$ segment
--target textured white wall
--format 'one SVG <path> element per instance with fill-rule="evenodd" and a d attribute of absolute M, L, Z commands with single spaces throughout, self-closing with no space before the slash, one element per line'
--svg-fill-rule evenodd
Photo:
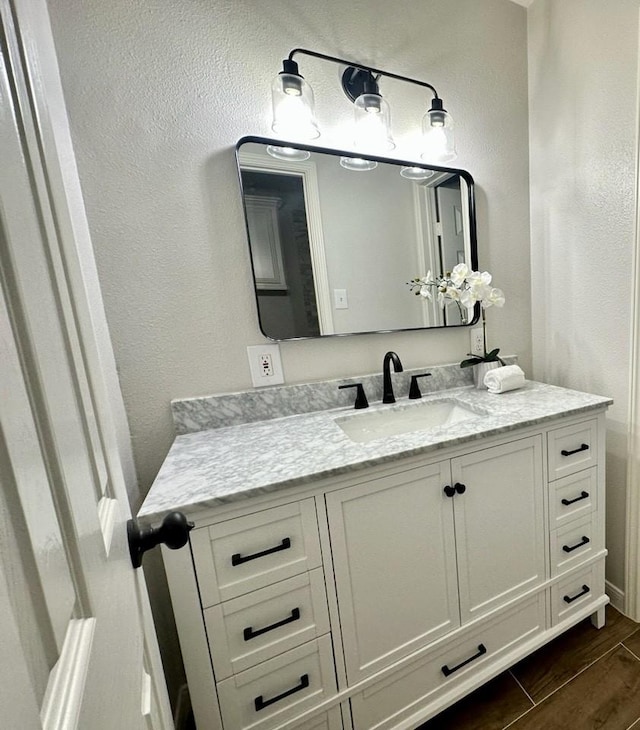
<path fill-rule="evenodd" d="M 79 169 L 142 492 L 147 490 L 173 438 L 169 401 L 173 398 L 251 388 L 245 347 L 264 340 L 258 329 L 233 148 L 238 138 L 248 134 L 269 135 L 270 83 L 291 48 L 303 46 L 430 81 L 436 86 L 457 123 L 458 166 L 470 170 L 476 181 L 480 261 L 507 295 L 507 306 L 489 313 L 489 344 L 519 355 L 526 370 L 531 370 L 527 99 L 526 10 L 507 0 L 351 0 L 195 0 L 169 3 L 156 0 L 51 0 L 50 11 Z M 407 368 L 459 360 L 468 350 L 468 332 L 411 332 L 286 343 L 281 346 L 286 382 L 290 383 L 379 371 L 385 350 L 396 349 Z M 350 120 L 351 110 L 338 87 L 336 66 L 302 58 L 301 71 L 314 86 L 323 145 L 346 144 L 340 124 Z M 383 87 L 391 104 L 398 158 L 403 158 L 429 97 L 404 84 L 390 82 Z M 179 680 L 179 670 L 170 663 L 177 650 L 172 640 L 171 616 L 158 574 L 150 587 L 156 592 L 155 611 L 172 689 Z"/>
<path fill-rule="evenodd" d="M 458 124 L 459 166 L 469 169 L 477 180 L 480 258 L 510 299 L 504 310 L 492 312 L 492 341 L 529 362 L 528 166 L 526 68 L 526 11 L 507 0 L 445 0 L 385 2 L 302 1 L 195 0 L 189 3 L 57 0 L 50 7 L 76 151 L 142 487 L 147 489 L 172 439 L 169 399 L 252 387 L 244 347 L 262 341 L 256 320 L 233 147 L 243 134 L 269 134 L 270 84 L 290 49 L 299 45 L 360 60 L 435 83 Z M 408 366 L 457 360 L 468 350 L 468 334 L 463 331 L 387 335 L 282 344 L 285 381 L 289 383 L 380 370 L 383 352 L 395 348 Z M 350 119 L 350 107 L 337 87 L 337 67 L 302 58 L 301 70 L 315 86 L 319 121 L 326 132 L 318 141 L 328 144 L 341 139 L 339 123 Z M 410 123 L 420 119 L 428 96 L 405 84 L 388 83 L 399 157 L 411 136 Z"/>
<path fill-rule="evenodd" d="M 635 223 L 635 184 L 637 124 L 638 0 L 618 0 L 614 3 L 603 3 L 598 0 L 536 0 L 528 10 L 531 179 L 532 323 L 535 379 L 614 397 L 607 424 L 607 543 L 610 553 L 607 564 L 607 579 L 624 590 L 625 479 L 628 417 L 632 258 Z"/>

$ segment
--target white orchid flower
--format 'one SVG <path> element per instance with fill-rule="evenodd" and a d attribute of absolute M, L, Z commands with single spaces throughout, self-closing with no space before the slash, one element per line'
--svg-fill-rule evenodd
<path fill-rule="evenodd" d="M 451 280 L 454 285 L 459 288 L 462 287 L 465 280 L 471 272 L 467 265 L 462 263 L 456 265 L 453 269 L 451 273 Z"/>
<path fill-rule="evenodd" d="M 443 276 L 434 276 L 430 269 L 425 276 L 413 279 L 410 283 L 412 291 L 431 301 L 435 298 L 439 306 L 443 308 L 455 302 L 462 312 L 463 306 L 467 311 L 467 320 L 471 321 L 473 316 L 476 303 L 480 303 L 483 309 L 493 306 L 502 307 L 506 301 L 502 290 L 491 286 L 492 277 L 489 272 L 472 271 L 466 264 L 462 263 L 456 265 L 451 272 Z"/>
<path fill-rule="evenodd" d="M 431 301 L 432 299 L 432 295 L 431 290 L 429 286 L 424 285 L 420 288 L 419 292 L 420 296 L 421 296 Z"/>
<path fill-rule="evenodd" d="M 501 289 L 497 288 L 491 288 L 490 292 L 489 292 L 487 297 L 483 301 L 483 306 L 486 308 L 491 306 L 502 307 L 505 302 L 505 298 L 504 294 Z"/>
<path fill-rule="evenodd" d="M 453 286 L 447 286 L 443 292 L 445 297 L 452 301 L 460 301 L 460 290 Z"/>

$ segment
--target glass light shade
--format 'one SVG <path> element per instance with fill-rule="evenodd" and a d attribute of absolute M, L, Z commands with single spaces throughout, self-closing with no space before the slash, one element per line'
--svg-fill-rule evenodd
<path fill-rule="evenodd" d="M 355 157 L 344 157 L 340 157 L 340 165 L 347 169 L 355 171 L 368 171 L 376 168 L 378 164 L 376 161 Z"/>
<path fill-rule="evenodd" d="M 435 171 L 415 166 L 406 166 L 401 168 L 400 175 L 404 178 L 415 181 L 422 181 L 432 177 L 435 173 Z"/>
<path fill-rule="evenodd" d="M 297 149 L 290 147 L 277 146 L 273 145 L 268 145 L 266 150 L 269 155 L 277 159 L 292 161 L 303 161 L 309 159 L 311 153 L 306 150 Z"/>
<path fill-rule="evenodd" d="M 295 74 L 282 72 L 276 76 L 272 85 L 272 93 L 273 115 L 272 129 L 278 136 L 295 141 L 302 140 L 315 139 L 321 135 L 314 114 L 314 99 L 312 89 L 302 76 Z"/>
<path fill-rule="evenodd" d="M 421 155 L 422 159 L 437 163 L 449 162 L 455 160 L 457 156 L 455 147 L 453 119 L 445 110 L 430 110 L 423 116 L 423 137 L 422 142 L 423 150 Z"/>
<path fill-rule="evenodd" d="M 358 150 L 366 151 L 374 154 L 394 149 L 395 145 L 390 130 L 390 112 L 388 103 L 379 94 L 369 93 L 363 93 L 354 101 L 355 136 L 354 143 Z"/>

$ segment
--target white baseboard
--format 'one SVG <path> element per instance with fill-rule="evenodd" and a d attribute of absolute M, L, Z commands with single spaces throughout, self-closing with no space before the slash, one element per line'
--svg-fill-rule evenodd
<path fill-rule="evenodd" d="M 174 715 L 174 722 L 176 730 L 184 730 L 188 719 L 191 708 L 191 703 L 187 684 L 185 683 L 179 688 Z"/>
<path fill-rule="evenodd" d="M 625 596 L 624 592 L 612 584 L 608 581 L 605 581 L 605 590 L 611 601 L 612 606 L 622 613 L 625 613 Z"/>

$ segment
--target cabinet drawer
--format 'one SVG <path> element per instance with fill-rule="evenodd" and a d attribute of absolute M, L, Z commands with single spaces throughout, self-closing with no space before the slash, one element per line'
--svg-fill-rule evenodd
<path fill-rule="evenodd" d="M 192 549 L 203 607 L 207 607 L 277 582 L 319 566 L 321 562 L 315 504 L 313 498 L 237 518 L 209 526 L 193 530 L 191 534 Z"/>
<path fill-rule="evenodd" d="M 593 513 L 589 516 L 572 522 L 559 528 L 551 533 L 551 565 L 553 578 L 577 566 L 586 559 L 590 558 L 603 547 L 601 543 L 600 535 L 597 528 L 596 517 L 598 513 Z"/>
<path fill-rule="evenodd" d="M 595 419 L 550 431 L 548 435 L 548 455 L 549 479 L 554 480 L 559 478 L 596 465 L 597 461 L 597 421 Z"/>
<path fill-rule="evenodd" d="M 550 524 L 552 529 L 565 524 L 573 520 L 587 515 L 597 509 L 598 500 L 597 487 L 597 468 L 593 468 L 579 472 L 552 482 L 550 486 Z"/>
<path fill-rule="evenodd" d="M 396 727 L 407 717 L 424 708 L 437 699 L 439 691 L 448 691 L 459 681 L 466 678 L 486 663 L 494 660 L 545 630 L 545 593 L 540 593 L 507 612 L 465 633 L 452 642 L 373 685 L 351 699 L 354 730 L 389 730 Z M 443 671 L 446 666 L 448 675 Z"/>
<path fill-rule="evenodd" d="M 216 676 L 219 681 L 324 634 L 329 632 L 328 614 L 322 569 L 318 568 L 235 599 L 205 609 L 204 614 Z"/>
<path fill-rule="evenodd" d="M 568 577 L 552 586 L 551 591 L 552 613 L 552 625 L 558 624 L 574 612 L 579 610 L 586 604 L 601 597 L 604 593 L 605 588 L 604 569 L 604 559 L 582 570 L 574 572 Z"/>
<path fill-rule="evenodd" d="M 336 684 L 331 643 L 329 636 L 323 636 L 217 684 L 221 712 L 224 726 L 236 730 L 248 728 L 264 730 L 276 728 L 285 721 L 329 698 L 336 692 Z"/>

